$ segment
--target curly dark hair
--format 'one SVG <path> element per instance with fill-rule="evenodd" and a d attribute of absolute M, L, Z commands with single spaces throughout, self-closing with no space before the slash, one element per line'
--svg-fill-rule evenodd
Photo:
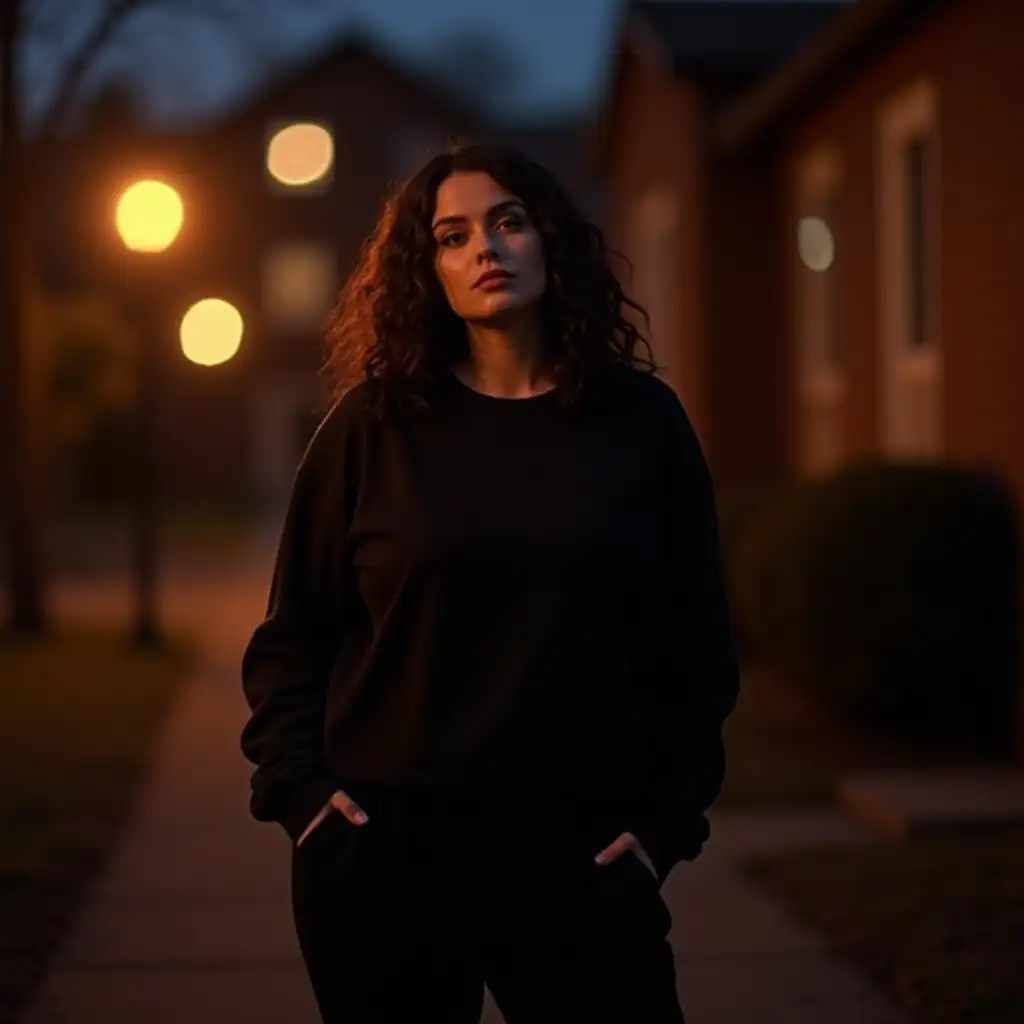
<path fill-rule="evenodd" d="M 619 367 L 655 370 L 650 345 L 625 312 L 631 307 L 649 329 L 649 319 L 641 306 L 626 295 L 610 265 L 611 251 L 600 229 L 585 218 L 562 185 L 547 169 L 514 147 L 478 142 L 458 144 L 434 157 L 390 194 L 329 319 L 326 369 L 336 399 L 362 380 L 371 383 L 375 408 L 429 409 L 431 390 L 467 352 L 466 327 L 449 306 L 435 271 L 436 240 L 431 228 L 439 185 L 455 171 L 481 171 L 523 202 L 542 239 L 548 278 L 541 310 L 554 380 L 564 406 L 573 406 L 600 393 Z"/>

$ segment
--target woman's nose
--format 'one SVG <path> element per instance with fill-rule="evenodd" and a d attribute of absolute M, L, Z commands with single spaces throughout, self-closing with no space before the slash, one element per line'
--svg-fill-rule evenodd
<path fill-rule="evenodd" d="M 499 255 L 496 243 L 492 237 L 487 231 L 482 231 L 479 237 L 479 246 L 477 254 L 477 262 L 482 263 L 496 260 Z"/>

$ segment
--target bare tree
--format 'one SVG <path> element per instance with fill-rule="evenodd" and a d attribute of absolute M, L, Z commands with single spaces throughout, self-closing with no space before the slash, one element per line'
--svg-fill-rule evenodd
<path fill-rule="evenodd" d="M 42 631 L 47 625 L 42 516 L 48 361 L 30 327 L 42 289 L 35 235 L 39 205 L 55 154 L 55 145 L 99 61 L 122 52 L 125 64 L 137 66 L 159 49 L 166 53 L 175 29 L 196 18 L 242 48 L 252 65 L 266 69 L 276 59 L 274 19 L 296 13 L 296 2 L 285 12 L 276 0 L 96 0 L 90 5 L 78 0 L 0 0 L 0 471 L 0 510 L 7 512 L 4 521 L 10 630 L 22 634 Z M 23 60 L 27 52 L 53 47 L 60 69 L 47 102 L 30 114 Z M 84 11 L 87 15 L 76 34 L 67 28 Z M 305 0 L 305 8 L 328 6 L 331 0 Z"/>

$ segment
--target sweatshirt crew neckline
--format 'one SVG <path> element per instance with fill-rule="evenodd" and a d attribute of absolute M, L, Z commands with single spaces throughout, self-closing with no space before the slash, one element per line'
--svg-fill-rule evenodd
<path fill-rule="evenodd" d="M 535 394 L 523 396 L 507 396 L 495 395 L 480 391 L 464 381 L 452 371 L 449 375 L 457 390 L 463 393 L 471 400 L 496 407 L 505 406 L 534 406 L 557 398 L 560 390 L 557 386 Z"/>

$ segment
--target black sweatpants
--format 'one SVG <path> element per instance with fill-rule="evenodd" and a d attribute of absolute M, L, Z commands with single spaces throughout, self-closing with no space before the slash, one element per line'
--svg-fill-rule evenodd
<path fill-rule="evenodd" d="M 292 854 L 292 902 L 297 935 L 324 1024 L 399 1024 L 423 1020 L 445 1024 L 477 1024 L 487 983 L 508 1024 L 612 1024 L 684 1024 L 677 998 L 673 954 L 666 938 L 672 921 L 653 875 L 632 852 L 603 867 L 593 857 L 623 830 L 619 810 L 567 800 L 548 807 L 490 799 L 447 799 L 432 795 L 354 788 L 349 791 L 370 816 L 368 824 L 356 827 L 334 811 Z"/>

